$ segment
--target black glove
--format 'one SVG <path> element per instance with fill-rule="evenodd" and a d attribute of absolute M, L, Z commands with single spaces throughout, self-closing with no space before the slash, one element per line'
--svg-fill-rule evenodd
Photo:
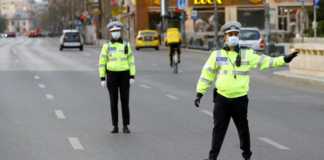
<path fill-rule="evenodd" d="M 200 104 L 200 101 L 203 95 L 204 94 L 198 93 L 197 92 L 196 98 L 194 102 L 196 107 L 199 108 Z"/>
<path fill-rule="evenodd" d="M 288 55 L 287 54 L 284 58 L 284 61 L 287 63 L 289 63 L 298 55 L 299 51 L 296 51 L 292 53 Z"/>

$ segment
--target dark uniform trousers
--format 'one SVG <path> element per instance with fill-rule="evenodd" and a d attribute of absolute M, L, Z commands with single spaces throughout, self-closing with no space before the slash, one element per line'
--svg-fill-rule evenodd
<path fill-rule="evenodd" d="M 209 155 L 209 160 L 216 160 L 220 151 L 227 130 L 231 119 L 232 118 L 237 129 L 240 141 L 240 147 L 243 152 L 241 156 L 246 159 L 251 157 L 252 153 L 250 149 L 250 135 L 247 116 L 248 110 L 248 96 L 245 96 L 237 98 L 230 99 L 218 94 L 214 90 L 214 110 L 213 114 L 214 120 L 214 125 L 212 137 L 212 144 L 211 149 Z"/>
<path fill-rule="evenodd" d="M 123 121 L 123 125 L 125 126 L 129 125 L 130 121 L 129 104 L 129 97 L 130 81 L 129 83 L 130 77 L 130 72 L 128 71 L 117 72 L 107 71 L 107 85 L 110 97 L 111 113 L 112 122 L 113 126 L 118 126 L 118 102 L 119 92 L 120 94 Z"/>

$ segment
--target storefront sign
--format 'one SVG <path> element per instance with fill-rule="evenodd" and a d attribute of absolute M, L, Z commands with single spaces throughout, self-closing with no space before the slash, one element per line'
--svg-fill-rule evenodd
<path fill-rule="evenodd" d="M 263 3 L 263 0 L 197 0 L 192 0 L 194 6 L 195 5 L 210 5 L 214 4 L 215 1 L 218 3 L 216 4 L 223 5 L 236 5 L 253 4 L 258 5 Z"/>
<path fill-rule="evenodd" d="M 200 5 L 213 4 L 215 0 L 194 0 L 194 5 Z M 223 0 L 216 0 L 217 4 L 222 4 L 223 2 Z"/>

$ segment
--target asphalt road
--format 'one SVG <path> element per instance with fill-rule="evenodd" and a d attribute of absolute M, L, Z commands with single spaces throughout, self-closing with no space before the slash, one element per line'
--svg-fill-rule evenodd
<path fill-rule="evenodd" d="M 136 61 L 138 73 L 135 84 L 131 88 L 131 135 L 110 135 L 111 126 L 108 95 L 106 90 L 100 87 L 98 78 L 97 65 L 99 53 L 99 48 L 93 47 L 86 47 L 84 53 L 77 50 L 66 50 L 60 53 L 57 39 L 30 39 L 21 37 L 13 39 L 0 39 L 0 144 L 0 160 L 141 160 L 200 160 L 207 157 L 210 146 L 212 123 L 212 103 L 211 92 L 204 96 L 200 111 L 194 107 L 195 88 L 199 73 L 208 54 L 189 52 L 183 53 L 180 74 L 173 75 L 168 65 L 167 50 L 158 51 L 147 49 L 136 52 Z M 257 71 L 252 73 L 249 113 L 249 120 L 252 136 L 253 158 L 257 160 L 324 160 L 324 91 L 315 87 L 311 87 L 282 79 L 274 78 L 271 70 L 263 73 Z M 232 124 L 229 129 L 220 156 L 221 160 L 241 160 L 236 128 Z"/>

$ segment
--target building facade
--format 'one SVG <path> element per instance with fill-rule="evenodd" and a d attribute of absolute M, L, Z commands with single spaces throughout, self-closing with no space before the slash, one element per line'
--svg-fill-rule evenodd
<path fill-rule="evenodd" d="M 261 30 L 265 30 L 265 3 L 268 3 L 270 7 L 270 23 L 272 31 L 277 32 L 290 32 L 298 35 L 305 29 L 309 28 L 309 23 L 308 16 L 304 14 L 301 1 L 293 0 L 221 0 L 217 0 L 218 12 L 218 18 L 219 26 L 229 21 L 238 21 L 245 27 L 256 27 Z M 188 0 L 188 6 L 185 11 L 187 16 L 185 23 L 185 32 L 188 34 L 206 33 L 213 32 L 213 27 L 214 23 L 213 19 L 214 13 L 214 7 L 213 0 Z M 156 0 L 138 0 L 136 6 L 136 31 L 143 29 L 154 29 L 159 30 L 161 25 L 160 6 L 160 1 Z M 169 14 L 171 18 L 171 21 L 179 21 L 176 4 L 177 0 L 168 0 Z M 304 7 L 312 7 L 312 0 L 305 0 Z M 177 23 L 172 23 L 173 26 L 178 26 Z"/>
<path fill-rule="evenodd" d="M 18 32 L 23 33 L 28 32 L 33 28 L 31 16 L 30 11 L 31 13 L 32 7 L 30 1 L 20 0 L 0 0 L 0 14 L 8 20 L 7 28 L 7 32 Z"/>

